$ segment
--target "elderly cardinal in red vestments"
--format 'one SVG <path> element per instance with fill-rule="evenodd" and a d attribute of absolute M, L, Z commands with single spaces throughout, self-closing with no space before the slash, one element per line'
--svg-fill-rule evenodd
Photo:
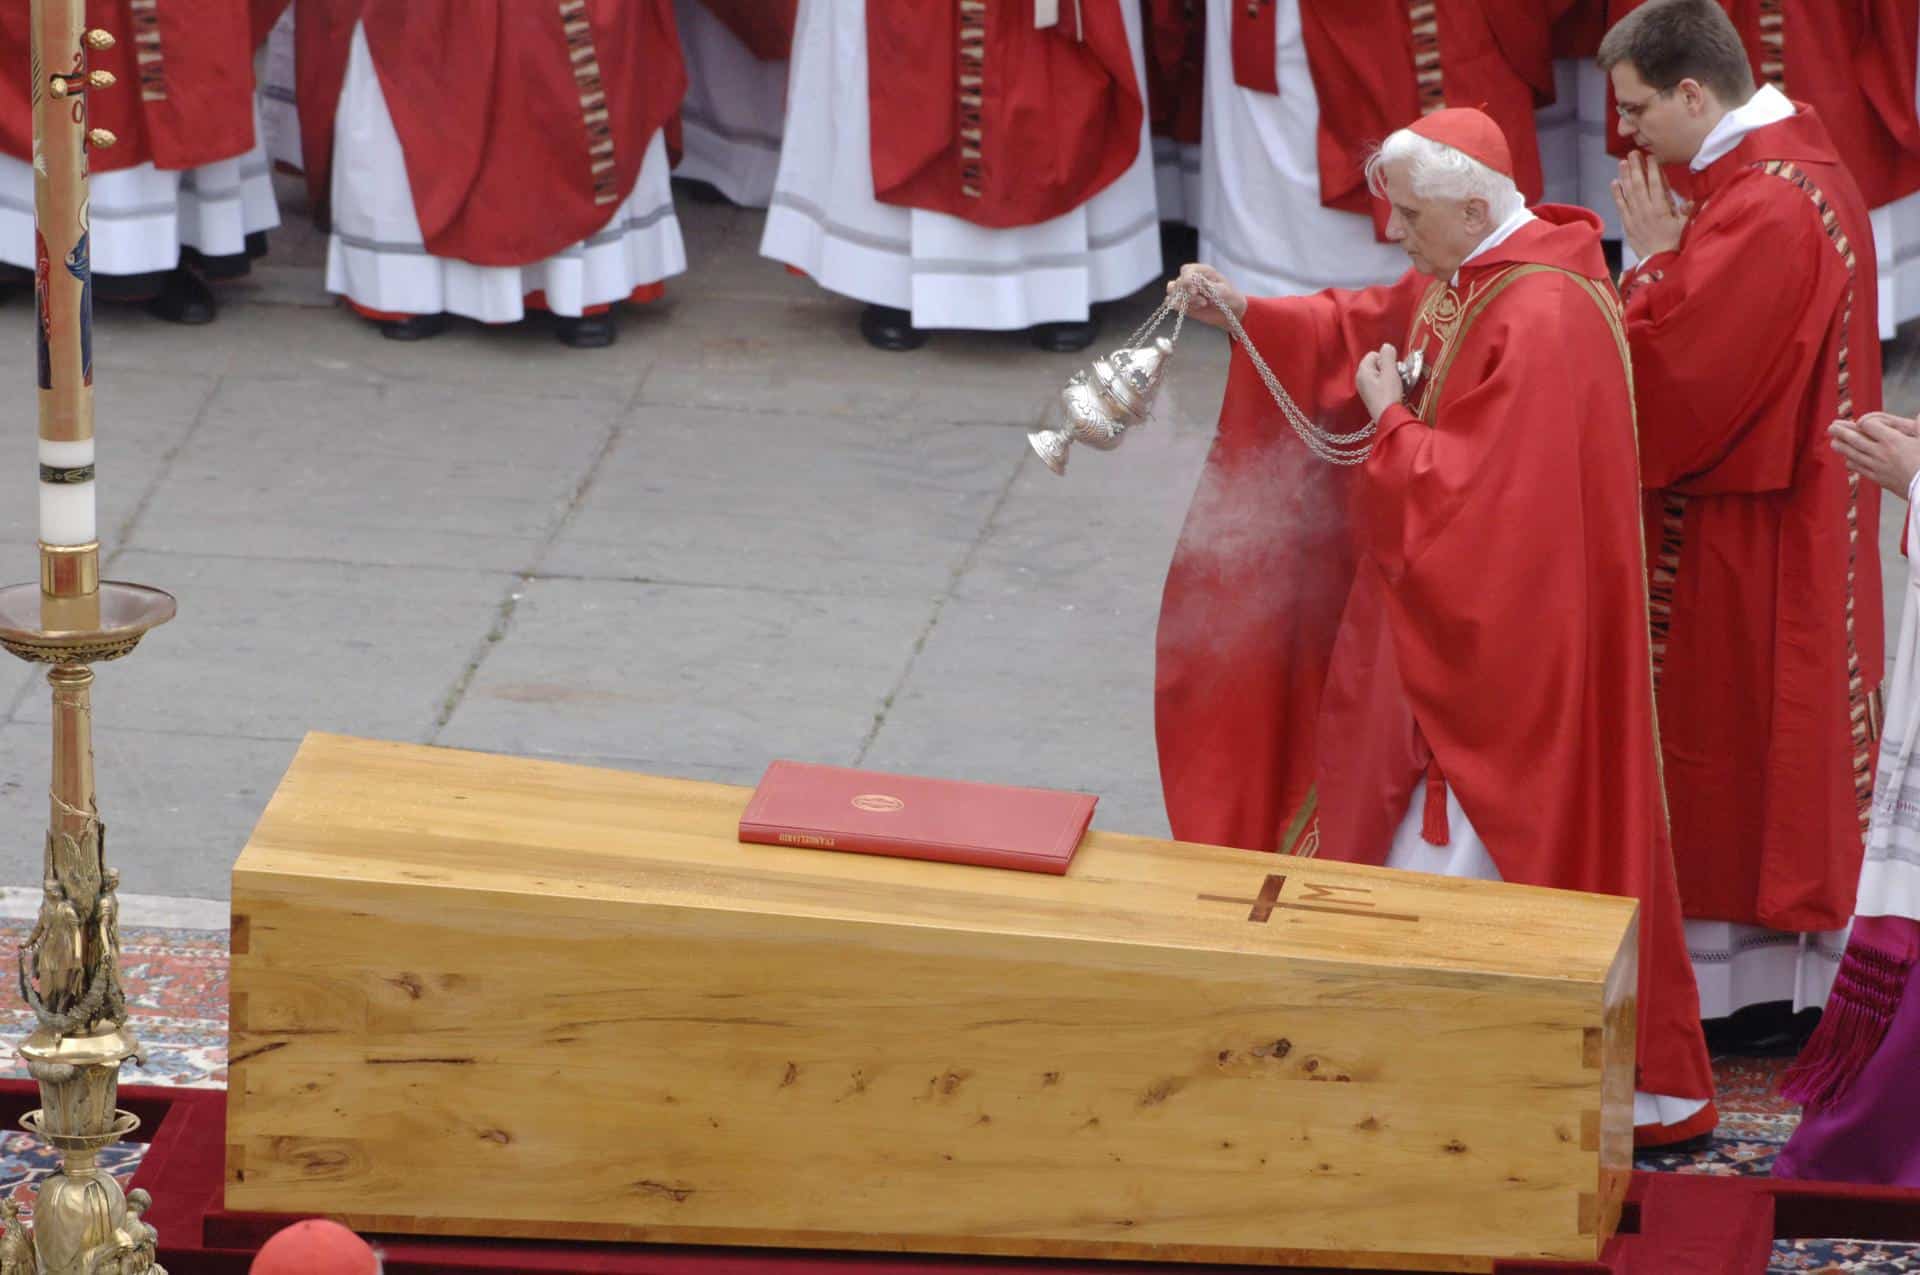
<path fill-rule="evenodd" d="M 1215 444 L 1168 576 L 1159 631 L 1158 722 L 1164 786 L 1174 834 L 1188 839 L 1628 896 L 1640 901 L 1637 1139 L 1643 1146 L 1691 1141 L 1714 1127 L 1713 1084 L 1682 936 L 1655 737 L 1638 473 L 1623 316 L 1601 255 L 1597 218 L 1581 209 L 1523 206 L 1505 136 L 1489 116 L 1470 108 L 1439 111 L 1388 137 L 1369 172 L 1393 208 L 1387 230 L 1415 267 L 1394 286 L 1247 302 L 1213 270 L 1188 266 L 1182 278 L 1205 277 L 1316 423 L 1296 440 L 1243 349 L 1237 349 Z M 1363 464 L 1330 465 L 1324 435 L 1353 435 L 1375 428 Z M 1225 316 L 1207 304 L 1194 317 L 1221 323 Z"/>

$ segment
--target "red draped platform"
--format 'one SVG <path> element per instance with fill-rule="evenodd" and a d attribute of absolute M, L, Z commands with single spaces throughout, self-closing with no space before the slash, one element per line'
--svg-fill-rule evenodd
<path fill-rule="evenodd" d="M 1500 1275 L 1763 1275 L 1775 1238 L 1841 1237 L 1892 1242 L 1920 1242 L 1920 1191 L 1748 1178 L 1636 1173 L 1621 1228 L 1601 1263 L 1509 1262 L 1496 1266 Z M 1084 1275 L 1250 1275 L 1254 1268 L 1144 1263 L 1004 1259 L 406 1237 L 373 1237 L 386 1254 L 386 1275 L 497 1275 L 501 1272 L 636 1275 L 1036 1275 L 1042 1272 L 1078 1272 Z M 244 1275 L 256 1247 L 293 1217 L 229 1212 L 223 1208 L 225 1091 L 129 1086 L 121 1090 L 122 1105 L 139 1115 L 149 1145 L 133 1182 L 155 1196 L 148 1218 L 160 1231 L 162 1264 L 190 1275 Z M 11 1128 L 38 1100 L 30 1081 L 0 1081 L 0 1120 Z"/>

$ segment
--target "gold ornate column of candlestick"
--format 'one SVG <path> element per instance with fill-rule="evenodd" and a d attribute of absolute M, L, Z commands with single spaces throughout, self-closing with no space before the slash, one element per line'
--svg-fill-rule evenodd
<path fill-rule="evenodd" d="M 117 1108 L 119 1066 L 142 1052 L 127 1024 L 119 970 L 117 873 L 104 862 L 104 827 L 96 809 L 91 735 L 90 664 L 127 655 L 147 631 L 173 617 L 174 600 L 156 589 L 100 580 L 95 510 L 87 148 L 113 145 L 111 133 L 88 127 L 87 95 L 113 87 L 111 74 L 87 69 L 87 50 L 113 47 L 109 33 L 84 30 L 84 0 L 31 0 L 37 272 L 40 535 L 40 580 L 0 590 L 0 645 L 25 660 L 52 665 L 52 754 L 49 827 L 45 843 L 42 903 L 35 928 L 19 950 L 19 987 L 39 1026 L 18 1050 L 39 1085 L 42 1104 L 22 1124 L 61 1152 L 62 1167 L 40 1187 L 33 1218 L 32 1246 L 39 1275 L 155 1274 L 153 1229 L 129 1210 L 120 1185 L 97 1165 L 98 1151 L 137 1128 L 137 1118 Z M 23 1237 L 10 1228 L 0 1240 L 0 1260 L 21 1250 Z"/>

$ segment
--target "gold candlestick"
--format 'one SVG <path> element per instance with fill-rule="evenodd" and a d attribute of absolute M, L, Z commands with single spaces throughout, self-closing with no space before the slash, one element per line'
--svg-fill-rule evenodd
<path fill-rule="evenodd" d="M 97 1165 L 98 1151 L 137 1128 L 137 1118 L 116 1107 L 120 1065 L 144 1055 L 127 1022 L 119 968 L 117 873 L 104 862 L 104 830 L 95 802 L 89 664 L 126 656 L 147 631 L 173 617 L 175 601 L 160 590 L 99 579 L 100 548 L 93 527 L 93 417 L 87 148 L 112 145 L 111 133 L 87 127 L 87 94 L 112 87 L 111 74 L 87 71 L 87 50 L 113 47 L 109 33 L 84 30 L 84 0 L 31 0 L 36 220 L 41 531 L 39 580 L 0 590 L 0 644 L 19 658 L 48 665 L 53 698 L 50 818 L 43 863 L 43 899 L 35 929 L 19 949 L 19 987 L 39 1026 L 18 1050 L 40 1087 L 42 1105 L 21 1123 L 61 1152 L 61 1169 L 41 1184 L 34 1210 L 32 1244 L 38 1275 L 160 1275 L 150 1225 L 128 1211 L 122 1188 Z M 17 1218 L 7 1217 L 0 1256 L 23 1249 Z"/>

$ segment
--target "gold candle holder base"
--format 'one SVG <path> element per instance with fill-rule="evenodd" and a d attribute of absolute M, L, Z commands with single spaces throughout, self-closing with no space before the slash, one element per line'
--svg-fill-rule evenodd
<path fill-rule="evenodd" d="M 113 660 L 129 655 L 148 631 L 170 620 L 177 612 L 174 597 L 158 589 L 115 581 L 100 581 L 97 592 L 62 598 L 45 593 L 37 582 L 0 588 L 0 647 L 28 662 L 58 665 L 82 665 Z"/>
<path fill-rule="evenodd" d="M 96 808 L 91 732 L 91 664 L 125 657 L 150 630 L 174 617 L 176 601 L 162 590 L 106 580 L 93 589 L 61 597 L 36 582 L 0 589 L 0 646 L 25 661 L 51 666 L 53 761 L 41 907 L 35 928 L 18 950 L 19 985 L 40 1026 L 17 1050 L 40 1088 L 41 1107 L 22 1118 L 22 1126 L 60 1151 L 62 1167 L 39 1186 L 30 1240 L 36 1275 L 166 1275 L 155 1261 L 157 1234 L 143 1219 L 148 1197 L 140 1190 L 129 1199 L 115 1179 L 98 1166 L 99 1151 L 138 1128 L 138 1119 L 117 1106 L 119 1069 L 126 1060 L 144 1061 L 144 1052 L 128 1024 L 119 971 L 118 873 L 105 863 L 105 828 Z M 24 1229 L 10 1213 L 0 1240 L 0 1268 L 28 1246 Z"/>

